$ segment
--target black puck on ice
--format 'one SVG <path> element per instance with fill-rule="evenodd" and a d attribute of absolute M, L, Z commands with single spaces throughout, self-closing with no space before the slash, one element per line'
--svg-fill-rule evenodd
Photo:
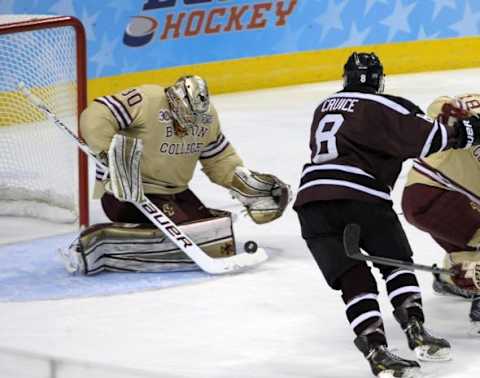
<path fill-rule="evenodd" d="M 253 241 L 248 241 L 244 244 L 244 248 L 245 252 L 250 253 L 254 253 L 257 251 L 258 247 L 257 243 Z"/>

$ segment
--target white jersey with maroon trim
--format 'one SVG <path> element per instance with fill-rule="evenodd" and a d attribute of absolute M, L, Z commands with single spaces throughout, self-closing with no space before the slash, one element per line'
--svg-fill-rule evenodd
<path fill-rule="evenodd" d="M 81 115 L 80 124 L 82 136 L 93 151 L 99 153 L 108 151 L 112 138 L 116 133 L 142 139 L 144 144 L 142 163 L 142 174 L 145 193 L 173 194 L 186 190 L 194 172 L 197 162 L 201 162 L 203 170 L 212 181 L 229 188 L 235 167 L 243 164 L 240 158 L 221 131 L 217 112 L 212 103 L 199 123 L 182 136 L 176 134 L 173 120 L 163 87 L 155 85 L 144 85 L 135 88 L 131 88 L 113 95 L 96 98 Z M 105 182 L 100 181 L 104 172 L 97 168 L 97 180 L 94 197 L 98 198 L 103 194 Z"/>
<path fill-rule="evenodd" d="M 480 146 L 475 146 L 467 149 L 449 150 L 437 153 L 425 158 L 415 160 L 413 167 L 408 175 L 406 186 L 417 184 L 422 184 L 434 187 L 461 192 L 475 202 L 480 204 Z M 480 114 L 480 94 L 467 94 L 454 97 L 441 96 L 433 101 L 428 108 L 429 115 L 436 119 L 441 113 L 444 104 L 452 104 L 455 106 L 460 106 L 470 114 Z"/>

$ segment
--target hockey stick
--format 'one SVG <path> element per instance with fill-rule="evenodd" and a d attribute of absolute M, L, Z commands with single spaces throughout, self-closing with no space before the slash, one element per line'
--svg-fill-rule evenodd
<path fill-rule="evenodd" d="M 359 244 L 360 242 L 360 235 L 361 229 L 359 225 L 353 223 L 347 225 L 344 230 L 343 239 L 344 248 L 347 256 L 354 259 L 362 261 L 369 261 L 375 263 L 403 268 L 409 270 L 421 270 L 439 274 L 456 275 L 453 271 L 433 266 L 424 265 L 390 258 L 366 255 L 361 252 Z"/>
<path fill-rule="evenodd" d="M 158 228 L 181 250 L 204 271 L 211 274 L 223 274 L 233 272 L 256 265 L 265 261 L 268 257 L 264 249 L 260 248 L 250 253 L 243 253 L 229 257 L 215 258 L 210 257 L 202 250 L 186 235 L 153 203 L 148 198 L 140 203 L 131 202 Z M 84 141 L 67 127 L 48 107 L 42 100 L 33 94 L 26 88 L 24 83 L 20 82 L 18 88 L 32 105 L 46 115 L 49 120 L 62 131 L 71 138 L 85 154 L 95 160 L 95 162 L 108 171 L 108 167 L 101 161 L 97 157 Z"/>

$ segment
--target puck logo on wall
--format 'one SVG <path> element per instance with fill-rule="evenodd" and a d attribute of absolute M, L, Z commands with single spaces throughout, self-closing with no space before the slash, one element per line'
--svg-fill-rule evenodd
<path fill-rule="evenodd" d="M 145 45 L 151 41 L 153 37 L 158 26 L 158 22 L 155 18 L 151 17 L 143 16 L 134 16 L 131 20 L 127 26 L 124 34 L 123 41 L 127 46 L 136 47 Z"/>
<path fill-rule="evenodd" d="M 123 40 L 124 44 L 131 47 L 139 47 L 148 44 L 154 37 L 158 29 L 158 39 L 162 41 L 168 40 L 233 32 L 249 31 L 282 27 L 286 25 L 289 18 L 296 8 L 298 0 L 259 0 L 248 3 L 241 1 L 219 0 L 147 0 L 142 10 L 149 13 L 153 11 L 162 12 L 154 17 L 141 15 L 132 17 L 125 30 Z M 200 4 L 205 6 L 200 8 Z"/>

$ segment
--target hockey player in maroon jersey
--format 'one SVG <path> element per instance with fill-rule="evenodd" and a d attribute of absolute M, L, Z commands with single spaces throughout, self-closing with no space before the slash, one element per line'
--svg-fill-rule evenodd
<path fill-rule="evenodd" d="M 474 118 L 463 120 L 450 127 L 426 117 L 418 107 L 404 98 L 383 94 L 384 80 L 383 67 L 375 53 L 352 53 L 344 67 L 344 86 L 342 90 L 321 101 L 313 116 L 310 141 L 311 161 L 304 166 L 294 208 L 298 214 L 302 235 L 331 289 L 341 290 L 347 317 L 356 336 L 354 343 L 368 360 L 374 375 L 385 377 L 414 377 L 420 375 L 418 362 L 397 357 L 389 351 L 378 300 L 377 283 L 367 264 L 347 257 L 344 251 L 342 237 L 345 225 L 356 222 L 362 229 L 360 247 L 372 255 L 412 261 L 412 251 L 404 231 L 393 209 L 390 194 L 401 169 L 402 162 L 409 158 L 422 157 L 450 148 L 464 148 L 480 142 L 480 122 Z M 424 328 L 425 319 L 419 285 L 413 271 L 382 265 L 376 265 L 385 280 L 387 292 L 396 318 L 405 332 L 409 345 L 421 360 L 437 361 L 450 359 L 450 346 L 447 341 L 430 335 Z"/>
<path fill-rule="evenodd" d="M 444 261 L 444 268 L 453 269 L 456 275 L 436 275 L 433 286 L 435 291 L 444 294 L 451 294 L 472 299 L 470 314 L 476 334 L 480 335 L 480 178 L 480 147 L 475 146 L 467 149 L 440 152 L 422 159 L 416 159 L 408 176 L 402 199 L 402 207 L 407 221 L 426 232 L 447 252 Z M 461 119 L 480 114 L 480 94 L 466 94 L 456 97 L 442 96 L 434 100 L 427 109 L 427 114 L 445 124 L 453 125 Z"/>

